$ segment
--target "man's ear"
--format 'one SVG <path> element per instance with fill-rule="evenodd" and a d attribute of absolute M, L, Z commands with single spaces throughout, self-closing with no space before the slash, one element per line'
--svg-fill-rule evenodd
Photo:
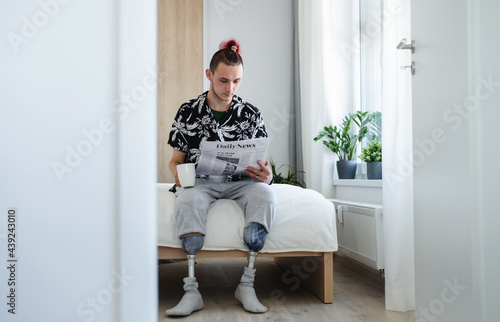
<path fill-rule="evenodd" d="M 209 81 L 212 81 L 212 73 L 210 69 L 206 69 L 206 76 Z"/>

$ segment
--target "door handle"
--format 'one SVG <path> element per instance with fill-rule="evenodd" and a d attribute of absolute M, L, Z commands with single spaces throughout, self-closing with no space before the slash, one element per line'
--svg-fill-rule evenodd
<path fill-rule="evenodd" d="M 413 39 L 410 44 L 407 44 L 407 39 L 405 38 L 404 37 L 398 45 L 397 44 L 397 49 L 410 49 L 413 54 L 415 51 L 415 42 Z"/>
<path fill-rule="evenodd" d="M 410 68 L 412 76 L 413 75 L 415 75 L 415 63 L 413 60 L 410 66 L 401 66 L 400 68 L 404 70 L 405 69 Z"/>

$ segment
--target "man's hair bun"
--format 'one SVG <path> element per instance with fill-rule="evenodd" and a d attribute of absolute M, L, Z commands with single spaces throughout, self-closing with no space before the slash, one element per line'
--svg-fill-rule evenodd
<path fill-rule="evenodd" d="M 241 48 L 240 43 L 233 39 L 221 42 L 219 46 L 219 50 L 212 56 L 210 63 L 210 70 L 214 73 L 220 62 L 226 65 L 231 66 L 243 65 L 243 61 L 241 55 L 240 56 Z"/>
<path fill-rule="evenodd" d="M 228 49 L 233 51 L 239 54 L 241 53 L 241 48 L 240 44 L 236 40 L 232 39 L 231 40 L 222 42 L 221 43 L 219 46 L 219 50 Z"/>

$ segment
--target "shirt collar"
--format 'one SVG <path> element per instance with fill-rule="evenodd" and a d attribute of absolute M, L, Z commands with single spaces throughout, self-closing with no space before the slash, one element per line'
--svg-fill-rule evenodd
<path fill-rule="evenodd" d="M 233 95 L 230 107 L 229 108 L 226 112 L 232 110 L 237 103 L 242 101 L 242 100 L 239 96 L 235 95 Z M 207 110 L 209 111 L 212 109 L 208 106 L 208 102 L 207 98 L 208 94 L 208 90 L 202 94 L 204 97 L 204 105 L 205 105 Z"/>

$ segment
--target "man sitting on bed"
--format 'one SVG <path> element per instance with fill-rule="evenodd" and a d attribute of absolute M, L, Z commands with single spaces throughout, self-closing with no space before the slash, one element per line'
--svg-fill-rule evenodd
<path fill-rule="evenodd" d="M 235 200 L 245 213 L 245 225 L 243 241 L 249 249 L 249 262 L 242 275 L 240 283 L 235 292 L 235 297 L 242 303 L 245 310 L 254 313 L 264 313 L 268 309 L 257 300 L 253 284 L 255 273 L 254 264 L 257 254 L 262 248 L 273 221 L 276 207 L 275 193 L 269 188 L 274 178 L 267 162 L 258 161 L 260 169 L 250 167 L 245 170 L 246 176 L 236 177 L 211 176 L 196 179 L 195 187 L 182 188 L 178 179 L 176 165 L 184 163 L 197 163 L 200 156 L 200 147 L 203 141 L 231 141 L 247 139 L 264 138 L 267 134 L 261 114 L 257 108 L 235 95 L 241 81 L 243 72 L 243 62 L 240 54 L 240 46 L 234 39 L 221 44 L 218 51 L 212 57 L 206 76 L 210 82 L 210 89 L 196 98 L 182 104 L 176 115 L 170 134 L 168 143 L 174 148 L 173 156 L 168 166 L 175 178 L 177 193 L 175 209 L 178 235 L 181 240 L 182 248 L 188 258 L 188 277 L 184 278 L 184 286 L 185 294 L 177 306 L 166 311 L 167 315 L 178 316 L 185 316 L 203 308 L 203 302 L 194 273 L 194 264 L 195 254 L 203 247 L 207 213 L 213 202 L 222 198 Z"/>

